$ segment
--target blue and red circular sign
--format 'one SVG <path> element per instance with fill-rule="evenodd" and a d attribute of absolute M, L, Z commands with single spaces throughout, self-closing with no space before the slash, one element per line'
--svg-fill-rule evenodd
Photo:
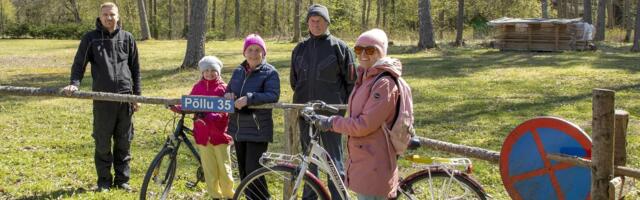
<path fill-rule="evenodd" d="M 587 134 L 575 124 L 559 118 L 551 117 L 540 117 L 526 121 L 514 129 L 507 137 L 502 147 L 500 158 L 500 172 L 504 186 L 512 199 L 519 200 L 584 199 L 590 199 L 591 176 L 590 168 L 554 161 L 546 158 L 546 154 L 563 154 L 576 156 L 591 159 L 591 140 Z"/>

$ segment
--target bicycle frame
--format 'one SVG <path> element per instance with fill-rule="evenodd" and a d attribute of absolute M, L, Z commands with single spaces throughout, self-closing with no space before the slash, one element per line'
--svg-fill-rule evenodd
<path fill-rule="evenodd" d="M 312 137 L 308 151 L 303 154 L 293 155 L 265 152 L 260 160 L 260 164 L 267 169 L 271 169 L 272 165 L 271 162 L 278 164 L 288 164 L 296 166 L 300 172 L 296 175 L 291 194 L 295 194 L 299 188 L 302 180 L 308 169 L 310 164 L 315 164 L 318 168 L 321 171 L 328 174 L 330 179 L 339 191 L 341 199 L 345 200 L 349 200 L 346 187 L 339 174 L 335 164 L 328 153 L 318 142 L 318 135 L 313 133 L 312 127 L 309 125 L 309 132 Z M 290 197 L 290 199 L 294 200 L 295 196 Z"/>
<path fill-rule="evenodd" d="M 190 140 L 188 139 L 187 134 L 192 135 L 192 130 L 184 126 L 184 120 L 186 113 L 182 113 L 180 119 L 176 124 L 176 128 L 173 133 L 173 134 L 168 136 L 164 145 L 163 148 L 170 148 L 174 149 L 173 156 L 177 155 L 180 145 L 183 141 L 198 162 L 201 163 L 201 159 L 197 151 Z"/>

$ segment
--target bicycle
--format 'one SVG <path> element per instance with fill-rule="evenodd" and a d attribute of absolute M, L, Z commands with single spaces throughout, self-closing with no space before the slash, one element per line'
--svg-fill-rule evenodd
<path fill-rule="evenodd" d="M 265 152 L 259 162 L 263 167 L 253 172 L 243 179 L 236 189 L 234 199 L 238 200 L 251 199 L 301 199 L 304 186 L 309 187 L 318 199 L 325 200 L 331 199 L 327 187 L 314 175 L 307 170 L 310 164 L 315 164 L 319 170 L 328 175 L 329 180 L 333 182 L 340 194 L 340 199 L 349 200 L 350 198 L 344 183 L 340 177 L 334 163 L 328 154 L 319 143 L 319 135 L 314 131 L 312 122 L 316 111 L 327 111 L 335 113 L 339 110 L 320 101 L 313 101 L 308 103 L 301 109 L 300 114 L 307 123 L 311 124 L 308 131 L 311 137 L 310 146 L 307 151 L 296 155 L 292 155 L 269 152 Z M 470 169 L 471 163 L 469 159 L 436 159 L 426 160 L 417 158 L 411 160 L 420 165 L 422 169 L 401 180 L 398 189 L 398 199 L 422 200 L 426 197 L 433 197 L 430 199 L 486 199 L 487 196 L 481 186 L 472 178 L 457 170 L 448 168 L 452 166 L 465 166 Z M 434 194 L 429 194 L 428 191 L 435 191 L 433 186 L 442 183 L 441 190 L 450 189 L 445 192 L 439 193 L 440 198 Z M 429 190 L 425 191 L 419 186 L 425 184 L 429 186 Z M 464 196 L 450 196 L 454 193 L 462 192 Z M 466 194 L 472 195 L 467 198 Z"/>
<path fill-rule="evenodd" d="M 190 140 L 187 135 L 193 136 L 193 131 L 184 125 L 185 117 L 189 114 L 197 114 L 194 112 L 184 111 L 180 110 L 179 113 L 179 119 L 176 124 L 173 133 L 167 137 L 161 149 L 152 161 L 148 168 L 143 181 L 140 192 L 140 200 L 151 199 L 174 199 L 180 197 L 171 197 L 169 196 L 177 170 L 177 166 L 178 154 L 181 144 L 184 143 L 190 151 L 192 156 L 197 161 L 198 165 L 195 177 L 195 181 L 187 181 L 186 186 L 192 189 L 196 187 L 199 182 L 204 182 L 204 172 L 201 163 L 200 155 Z M 233 152 L 233 146 L 231 146 L 232 152 L 230 153 L 232 166 L 237 166 L 237 161 Z M 234 177 L 238 177 L 236 174 L 238 170 L 234 170 Z M 237 167 L 232 168 L 237 169 Z"/>
<path fill-rule="evenodd" d="M 397 197 L 393 199 L 409 199 L 413 200 L 422 199 L 474 199 L 485 200 L 490 197 L 484 190 L 480 183 L 470 176 L 472 169 L 472 163 L 470 159 L 466 158 L 446 158 L 436 157 L 422 158 L 418 155 L 410 155 L 403 158 L 413 163 L 411 168 L 419 170 L 403 178 L 401 176 L 399 185 L 397 189 Z M 419 146 L 419 142 L 418 145 L 414 144 L 410 145 L 413 150 Z"/>

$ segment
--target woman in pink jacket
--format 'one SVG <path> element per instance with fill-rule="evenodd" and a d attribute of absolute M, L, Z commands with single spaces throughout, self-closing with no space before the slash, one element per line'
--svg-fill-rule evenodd
<path fill-rule="evenodd" d="M 395 151 L 381 128 L 383 124 L 390 125 L 394 118 L 398 94 L 398 88 L 394 80 L 388 76 L 377 77 L 384 72 L 389 72 L 390 76 L 400 77 L 402 66 L 398 60 L 386 57 L 388 40 L 385 32 L 379 29 L 373 29 L 361 34 L 356 42 L 355 51 L 360 65 L 358 71 L 358 79 L 350 96 L 348 105 L 349 117 L 334 116 L 328 117 L 317 116 L 316 124 L 320 130 L 332 130 L 347 136 L 348 156 L 346 163 L 346 183 L 349 189 L 357 193 L 359 200 L 379 200 L 395 197 L 398 180 L 398 171 Z"/>

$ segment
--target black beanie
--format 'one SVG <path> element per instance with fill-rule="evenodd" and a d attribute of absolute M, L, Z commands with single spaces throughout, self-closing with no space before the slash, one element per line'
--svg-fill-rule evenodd
<path fill-rule="evenodd" d="M 307 23 L 311 16 L 320 16 L 326 20 L 329 24 L 331 23 L 328 10 L 326 7 L 318 4 L 314 4 L 309 7 L 308 12 L 306 19 Z"/>

